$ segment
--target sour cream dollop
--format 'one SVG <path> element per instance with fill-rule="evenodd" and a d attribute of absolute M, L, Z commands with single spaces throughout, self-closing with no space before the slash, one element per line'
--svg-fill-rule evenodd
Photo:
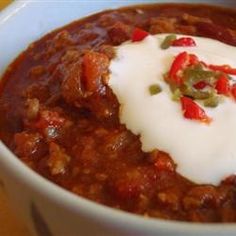
<path fill-rule="evenodd" d="M 209 125 L 183 118 L 180 102 L 176 102 L 171 99 L 172 94 L 162 75 L 168 71 L 175 56 L 184 51 L 195 54 L 202 60 L 207 63 L 220 65 L 227 64 L 236 68 L 236 47 L 230 46 L 212 39 L 197 37 L 191 37 L 196 41 L 197 47 L 171 47 L 166 50 L 161 49 L 160 45 L 167 35 L 165 33 L 153 36 L 149 36 L 140 42 L 127 42 L 115 48 L 117 55 L 110 63 L 110 76 L 109 85 L 117 97 L 120 104 L 120 122 L 135 134 L 140 136 L 143 151 L 147 152 L 157 149 L 169 153 L 172 158 L 177 165 L 177 172 L 189 179 L 197 183 L 219 184 L 221 180 L 231 175 L 236 173 L 236 102 L 231 98 L 225 98 L 223 103 L 219 104 L 216 108 L 203 108 L 206 112 L 213 120 Z M 148 89 L 150 85 L 157 83 L 162 87 L 162 92 L 156 95 L 151 96 Z M 177 37 L 184 37 L 182 34 Z M 236 80 L 236 76 L 232 78 Z"/>

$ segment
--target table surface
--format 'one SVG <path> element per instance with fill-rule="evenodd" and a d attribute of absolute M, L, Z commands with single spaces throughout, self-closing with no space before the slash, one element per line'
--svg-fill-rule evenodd
<path fill-rule="evenodd" d="M 0 235 L 5 236 L 30 236 L 30 234 L 27 229 L 26 227 L 21 220 L 17 215 L 17 212 L 13 212 L 15 211 L 11 208 L 10 202 L 8 200 L 7 195 L 1 187 L 0 188 Z M 0 10 L 7 6 L 12 0 L 0 0 Z"/>

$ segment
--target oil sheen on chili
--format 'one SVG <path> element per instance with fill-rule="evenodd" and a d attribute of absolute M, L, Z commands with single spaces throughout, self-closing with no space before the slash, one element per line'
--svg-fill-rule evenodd
<path fill-rule="evenodd" d="M 105 205 L 137 214 L 171 220 L 202 222 L 236 222 L 236 149 L 234 148 L 236 137 L 236 10 L 210 6 L 177 4 L 148 5 L 136 6 L 103 12 L 72 23 L 45 36 L 33 44 L 10 65 L 1 79 L 0 90 L 0 139 L 27 165 L 41 175 L 75 194 Z"/>

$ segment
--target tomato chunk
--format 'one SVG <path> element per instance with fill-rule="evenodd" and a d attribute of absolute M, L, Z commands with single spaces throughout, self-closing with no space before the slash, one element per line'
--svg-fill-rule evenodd
<path fill-rule="evenodd" d="M 178 39 L 177 39 L 172 42 L 172 46 L 178 46 L 187 47 L 191 47 L 196 46 L 196 43 L 193 38 L 189 37 L 183 37 Z"/>
<path fill-rule="evenodd" d="M 216 89 L 218 94 L 229 95 L 230 89 L 229 79 L 225 76 L 227 75 L 221 75 L 219 79 L 218 79 L 216 83 L 215 88 Z"/>
<path fill-rule="evenodd" d="M 200 121 L 205 123 L 209 123 L 211 122 L 211 118 L 209 118 L 203 109 L 191 99 L 187 97 L 181 97 L 181 103 L 184 117 L 188 119 L 191 119 Z"/>
<path fill-rule="evenodd" d="M 90 51 L 85 54 L 83 58 L 83 65 L 84 81 L 85 89 L 90 92 L 96 92 L 100 90 L 103 85 L 102 79 L 102 75 L 108 72 L 109 60 L 107 56 L 105 54 L 92 51 Z"/>
<path fill-rule="evenodd" d="M 149 33 L 139 28 L 135 28 L 132 34 L 132 42 L 136 42 L 141 41 L 149 35 Z"/>

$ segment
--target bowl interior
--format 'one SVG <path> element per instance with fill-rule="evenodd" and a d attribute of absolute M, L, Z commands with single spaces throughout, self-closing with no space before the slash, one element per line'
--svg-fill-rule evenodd
<path fill-rule="evenodd" d="M 8 64 L 23 50 L 32 42 L 48 32 L 72 21 L 93 13 L 106 9 L 115 8 L 120 6 L 143 3 L 166 2 L 181 2 L 179 1 L 150 1 L 138 0 L 116 1 L 92 1 L 94 4 L 88 4 L 88 1 L 35 1 L 17 1 L 0 14 L 0 25 L 1 39 L 0 50 L 1 54 L 0 67 L 0 74 L 3 73 Z M 1 155 L 0 164 L 10 173 L 15 173 L 21 181 L 25 182 L 29 186 L 37 189 L 50 198 L 61 203 L 61 197 L 63 197 L 63 204 L 74 212 L 78 211 L 91 212 L 97 216 L 105 219 L 111 222 L 118 221 L 122 224 L 129 222 L 128 227 L 136 227 L 145 230 L 149 228 L 154 232 L 158 232 L 159 229 L 164 230 L 168 228 L 174 232 L 179 230 L 181 232 L 213 232 L 223 234 L 227 232 L 236 232 L 236 225 L 215 225 L 207 224 L 203 225 L 174 222 L 170 222 L 153 219 L 147 220 L 141 217 L 121 212 L 101 206 L 76 196 L 58 187 L 39 176 L 25 166 L 0 142 L 0 151 Z M 193 3 L 205 3 L 218 4 L 230 6 L 236 6 L 235 0 L 216 1 L 212 0 L 207 1 L 191 1 Z M 190 1 L 180 1 L 183 2 L 190 2 Z M 79 210 L 74 206 L 78 206 Z"/>

